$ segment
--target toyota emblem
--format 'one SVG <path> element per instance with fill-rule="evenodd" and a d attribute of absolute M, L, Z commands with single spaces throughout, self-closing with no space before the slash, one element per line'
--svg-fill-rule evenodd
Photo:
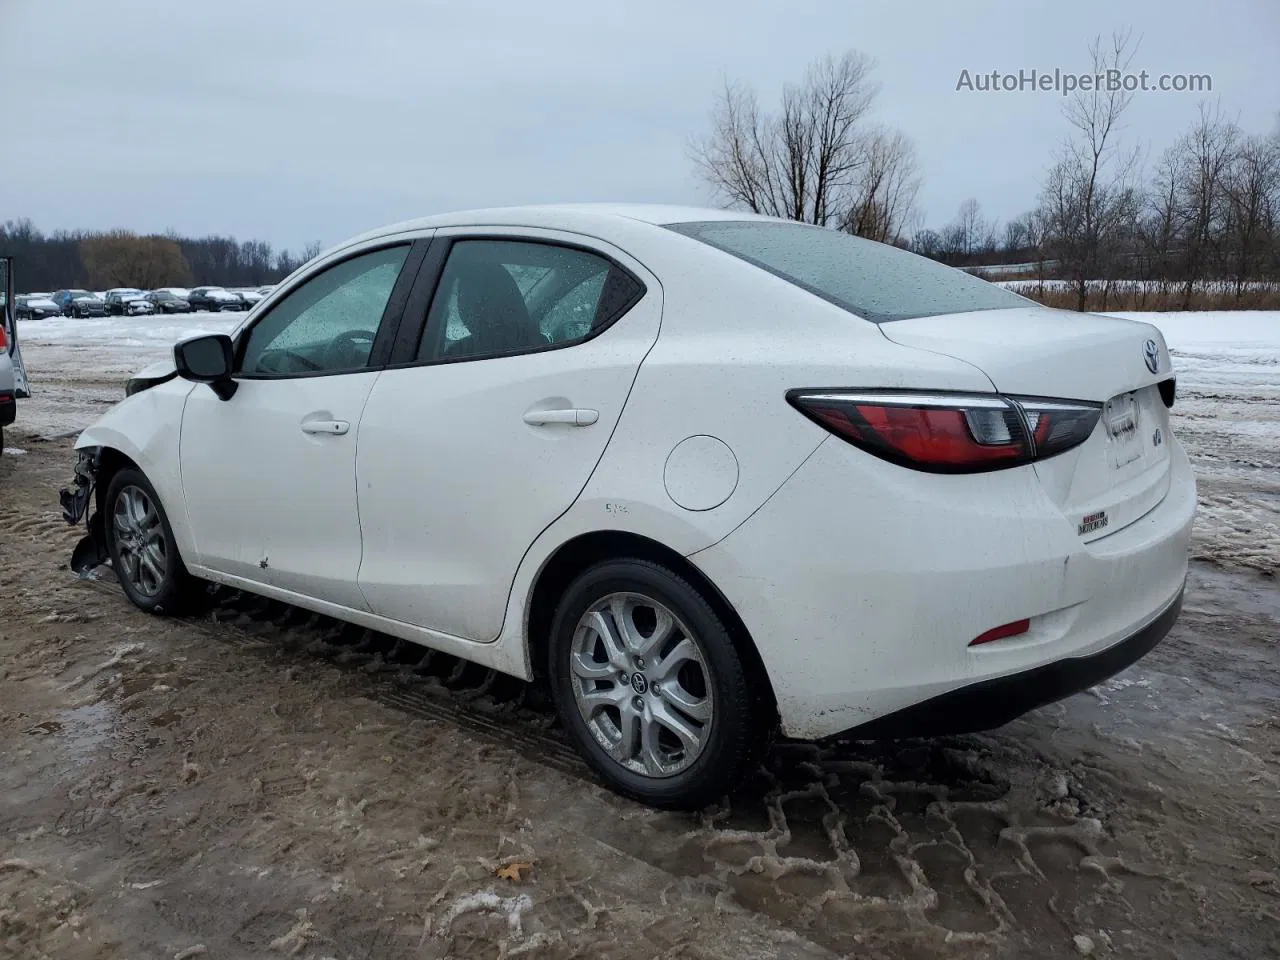
<path fill-rule="evenodd" d="M 1143 354 L 1146 365 L 1150 372 L 1154 374 L 1158 372 L 1160 360 L 1159 357 L 1159 347 L 1154 339 L 1149 339 L 1144 343 Z"/>

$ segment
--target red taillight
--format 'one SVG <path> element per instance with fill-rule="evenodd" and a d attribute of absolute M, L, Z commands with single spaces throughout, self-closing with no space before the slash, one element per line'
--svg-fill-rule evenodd
<path fill-rule="evenodd" d="M 7 342 L 8 344 L 6 333 L 3 325 L 0 325 L 0 349 L 3 349 L 7 350 Z"/>
<path fill-rule="evenodd" d="M 983 633 L 970 642 L 969 646 L 976 646 L 997 640 L 1019 635 L 1029 632 L 1030 619 L 1022 619 L 996 627 Z"/>
<path fill-rule="evenodd" d="M 936 393 L 884 390 L 791 390 L 786 397 L 798 410 L 850 443 L 887 460 L 918 470 L 948 473 L 978 472 L 1022 464 L 1064 451 L 1084 441 L 1092 431 L 1102 410 L 1099 404 L 982 394 Z"/>

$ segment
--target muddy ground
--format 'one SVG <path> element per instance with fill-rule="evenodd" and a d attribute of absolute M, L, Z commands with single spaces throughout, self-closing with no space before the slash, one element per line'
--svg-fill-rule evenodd
<path fill-rule="evenodd" d="M 1101 686 L 987 735 L 895 744 L 779 744 L 743 792 L 699 816 L 655 812 L 607 793 L 575 759 L 534 692 L 513 682 L 282 606 L 219 593 L 209 615 L 182 621 L 136 612 L 110 580 L 80 581 L 65 568 L 77 532 L 60 521 L 55 491 L 71 477 L 72 441 L 14 431 L 0 469 L 0 958 L 298 958 L 354 960 L 442 957 L 1280 957 L 1280 589 L 1273 574 L 1276 545 L 1249 520 L 1199 528 L 1193 564 L 1185 611 L 1170 636 L 1140 664 Z M 1202 484 L 1202 506 L 1263 500 L 1267 517 L 1278 486 L 1265 449 L 1243 453 L 1259 463 Z M 92 395 L 50 383 L 47 404 Z M 1259 549 L 1241 554 L 1231 545 L 1252 537 Z"/>

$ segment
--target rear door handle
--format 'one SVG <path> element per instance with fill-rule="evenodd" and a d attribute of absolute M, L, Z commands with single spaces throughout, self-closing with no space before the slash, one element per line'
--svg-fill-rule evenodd
<path fill-rule="evenodd" d="M 599 418 L 599 412 L 593 409 L 579 408 L 561 408 L 557 409 L 535 410 L 526 412 L 523 416 L 524 423 L 531 425 L 564 424 L 576 426 L 588 426 L 597 422 Z"/>
<path fill-rule="evenodd" d="M 307 420 L 300 425 L 303 433 L 321 435 L 344 435 L 348 433 L 351 424 L 344 420 Z"/>

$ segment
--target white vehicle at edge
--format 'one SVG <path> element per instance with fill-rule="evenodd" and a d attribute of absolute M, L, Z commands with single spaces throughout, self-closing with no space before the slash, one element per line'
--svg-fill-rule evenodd
<path fill-rule="evenodd" d="M 62 494 L 70 521 L 90 515 L 73 567 L 111 559 L 131 600 L 144 610 L 174 610 L 190 598 L 195 577 L 252 591 L 550 685 L 560 715 L 585 757 L 614 789 L 659 806 L 703 805 L 727 791 L 774 729 L 796 738 L 916 736 L 987 729 L 1100 681 L 1142 656 L 1166 634 L 1181 608 L 1196 490 L 1187 456 L 1168 428 L 1175 382 L 1163 336 L 1148 324 L 1049 310 L 989 283 L 894 248 L 815 227 L 730 212 L 653 206 L 566 205 L 459 213 L 390 226 L 331 249 L 276 287 L 231 335 L 197 336 L 129 384 L 131 395 L 80 436 L 76 486 Z"/>

